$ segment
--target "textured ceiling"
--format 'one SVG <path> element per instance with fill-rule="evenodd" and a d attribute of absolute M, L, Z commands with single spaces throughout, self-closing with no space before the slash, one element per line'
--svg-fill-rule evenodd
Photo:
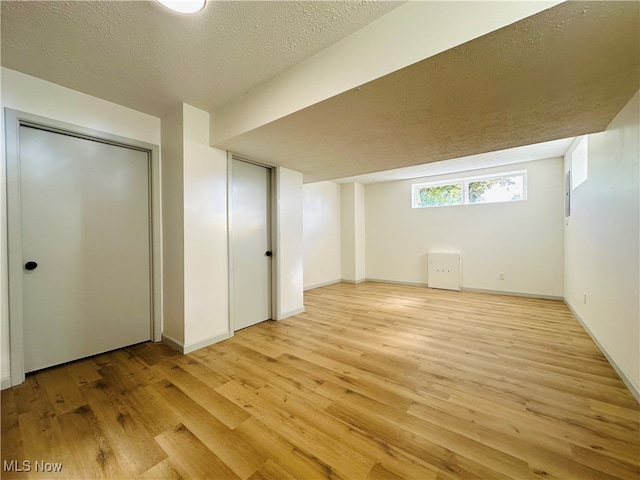
<path fill-rule="evenodd" d="M 3 66 L 157 116 L 181 101 L 209 111 L 255 88 L 397 7 L 402 2 L 333 1 L 209 1 L 203 12 L 192 16 L 175 15 L 154 1 L 4 1 L 2 7 L 1 61 Z"/>
<path fill-rule="evenodd" d="M 461 157 L 580 135 L 603 130 L 640 87 L 640 2 L 566 2 L 565 3 L 373 81 L 224 142 L 218 146 L 237 153 L 304 172 L 306 182 L 340 178 Z"/>
<path fill-rule="evenodd" d="M 566 2 L 565 3 L 319 103 L 216 145 L 244 156 L 303 172 L 306 182 L 346 177 L 467 156 L 601 131 L 640 87 L 640 2 Z M 152 1 L 2 1 L 1 65 L 156 116 L 182 101 L 209 112 L 261 85 L 398 6 L 399 2 L 339 1 L 210 1 L 202 15 L 178 17 Z"/>

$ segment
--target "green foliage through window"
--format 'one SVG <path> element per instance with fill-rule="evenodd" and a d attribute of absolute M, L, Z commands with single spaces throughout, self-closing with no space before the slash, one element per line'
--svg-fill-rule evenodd
<path fill-rule="evenodd" d="M 506 202 L 522 200 L 526 200 L 526 171 L 519 171 L 493 176 L 485 176 L 454 180 L 448 183 L 436 183 L 416 184 L 412 185 L 412 207 L 415 208 L 485 203 Z"/>
<path fill-rule="evenodd" d="M 462 203 L 462 184 L 450 184 L 448 185 L 444 185 L 420 188 L 418 193 L 419 201 L 419 206 L 423 207 L 430 206 L 435 206 L 458 205 Z"/>
<path fill-rule="evenodd" d="M 522 183 L 516 182 L 516 177 L 503 177 L 486 180 L 473 181 L 468 183 L 469 199 L 469 203 L 485 203 L 488 201 L 486 197 L 489 192 L 495 195 L 501 195 L 502 200 L 492 200 L 495 201 L 513 201 L 522 199 Z"/>

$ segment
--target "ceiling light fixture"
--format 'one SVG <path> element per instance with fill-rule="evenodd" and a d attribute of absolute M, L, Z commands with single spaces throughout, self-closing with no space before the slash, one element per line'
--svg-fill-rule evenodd
<path fill-rule="evenodd" d="M 200 12 L 205 6 L 207 0 L 156 0 L 161 4 L 167 8 L 171 9 L 173 11 L 184 14 L 194 14 Z"/>

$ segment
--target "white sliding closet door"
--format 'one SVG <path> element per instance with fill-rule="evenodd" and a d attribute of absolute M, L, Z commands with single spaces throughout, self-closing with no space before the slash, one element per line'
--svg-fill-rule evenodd
<path fill-rule="evenodd" d="M 22 251 L 23 255 L 23 316 L 25 372 L 32 371 L 151 339 L 152 328 L 151 307 L 150 214 L 149 184 L 150 160 L 148 152 L 27 126 L 21 126 L 19 148 Z"/>
<path fill-rule="evenodd" d="M 238 330 L 271 318 L 271 263 L 270 230 L 270 169 L 257 165 L 234 159 L 232 165 L 231 233 L 232 270 L 231 274 L 233 329 Z"/>

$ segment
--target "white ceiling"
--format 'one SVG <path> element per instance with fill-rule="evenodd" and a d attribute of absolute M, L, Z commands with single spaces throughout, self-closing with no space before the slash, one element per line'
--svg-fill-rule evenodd
<path fill-rule="evenodd" d="M 181 102 L 209 111 L 257 87 L 404 3 L 393 1 L 343 1 L 339 0 L 303 1 L 210 1 L 199 15 L 176 15 L 154 1 L 36 1 L 32 0 L 10 1 L 2 0 L 1 62 L 3 66 L 160 117 L 167 109 Z"/>
<path fill-rule="evenodd" d="M 337 183 L 354 183 L 369 184 L 449 174 L 515 164 L 532 161 L 563 157 L 575 139 L 571 138 L 557 140 L 531 145 L 523 146 L 492 152 L 485 153 L 459 158 L 401 168 L 333 180 Z"/>
<path fill-rule="evenodd" d="M 380 175 L 358 177 L 388 170 L 403 169 L 387 175 L 407 175 L 406 167 L 449 160 L 442 168 L 465 168 L 469 157 L 481 163 L 510 156 L 514 151 L 490 156 L 486 153 L 529 145 L 515 153 L 531 155 L 535 144 L 603 130 L 640 86 L 640 2 L 567 2 L 264 125 L 220 142 L 217 146 L 251 158 L 303 172 L 306 182 L 357 177 L 364 182 L 379 181 Z M 1 65 L 160 117 L 169 108 L 183 102 L 211 112 L 257 88 L 296 65 L 398 7 L 400 2 L 338 1 L 210 1 L 203 14 L 185 17 L 173 15 L 152 1 L 2 1 Z M 416 175 L 435 170 L 424 167 Z"/>

